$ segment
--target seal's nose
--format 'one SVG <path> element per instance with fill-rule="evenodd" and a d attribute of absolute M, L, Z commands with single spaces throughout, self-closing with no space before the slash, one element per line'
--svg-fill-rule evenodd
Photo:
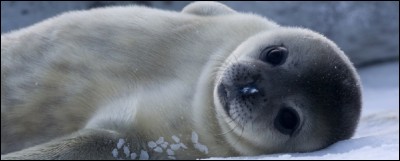
<path fill-rule="evenodd" d="M 245 86 L 241 88 L 240 89 L 240 94 L 246 96 L 255 94 L 259 92 L 259 89 L 254 85 L 250 84 Z"/>

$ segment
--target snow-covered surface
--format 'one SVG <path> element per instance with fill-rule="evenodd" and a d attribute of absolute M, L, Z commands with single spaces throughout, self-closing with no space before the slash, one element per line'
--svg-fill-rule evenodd
<path fill-rule="evenodd" d="M 373 160 L 378 159 L 392 159 L 399 160 L 399 63 L 397 62 L 366 68 L 359 71 L 363 86 L 363 110 L 359 126 L 355 134 L 351 139 L 339 142 L 327 148 L 318 151 L 307 153 L 302 153 L 278 154 L 255 156 L 243 157 L 217 158 L 210 158 L 213 159 L 256 159 L 254 160 L 269 159 L 277 160 L 284 159 L 302 159 L 306 160 L 311 159 L 315 160 L 324 159 L 369 159 Z"/>

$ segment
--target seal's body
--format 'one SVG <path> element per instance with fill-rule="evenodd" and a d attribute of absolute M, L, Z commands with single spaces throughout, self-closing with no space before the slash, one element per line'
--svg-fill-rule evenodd
<path fill-rule="evenodd" d="M 147 159 L 167 158 L 172 159 L 192 159 L 211 156 L 231 156 L 283 152 L 307 151 L 319 149 L 351 136 L 356 126 L 360 111 L 360 96 L 358 78 L 350 62 L 335 44 L 324 37 L 306 29 L 282 27 L 271 21 L 256 15 L 239 13 L 219 3 L 211 2 L 197 2 L 189 5 L 179 13 L 140 7 L 112 7 L 67 13 L 26 28 L 1 36 L 1 139 L 2 159 L 110 159 L 114 158 Z"/>

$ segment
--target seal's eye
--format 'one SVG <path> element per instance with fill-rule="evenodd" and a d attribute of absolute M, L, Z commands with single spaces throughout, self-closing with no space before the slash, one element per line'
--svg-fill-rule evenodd
<path fill-rule="evenodd" d="M 290 108 L 285 108 L 287 107 L 280 109 L 274 121 L 274 125 L 277 130 L 283 134 L 287 135 L 291 135 L 297 128 L 299 124 L 300 120 L 298 115 L 296 111 Z"/>
<path fill-rule="evenodd" d="M 269 63 L 274 66 L 280 65 L 284 63 L 286 60 L 288 54 L 288 50 L 285 47 L 281 46 L 270 46 L 263 50 L 260 57 L 262 61 Z"/>

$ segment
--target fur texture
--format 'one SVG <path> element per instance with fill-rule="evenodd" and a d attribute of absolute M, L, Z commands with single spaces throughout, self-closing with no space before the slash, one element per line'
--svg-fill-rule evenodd
<path fill-rule="evenodd" d="M 215 2 L 195 2 L 184 8 L 182 12 L 174 12 L 135 6 L 127 7 L 113 7 L 71 12 L 60 15 L 26 28 L 1 35 L 1 147 L 2 159 L 165 159 L 191 159 L 215 156 L 231 156 L 293 151 L 308 151 L 325 147 L 338 140 L 350 137 L 356 126 L 360 110 L 358 78 L 353 67 L 347 58 L 333 42 L 318 34 L 305 29 L 281 27 L 275 23 L 257 15 L 237 12 L 222 4 Z M 305 54 L 289 59 L 297 59 L 298 63 L 304 63 L 296 73 L 312 73 L 313 69 L 325 69 L 329 72 L 336 65 L 346 73 L 341 81 L 350 83 L 353 101 L 338 105 L 349 107 L 349 111 L 344 110 L 334 115 L 341 116 L 350 111 L 350 115 L 343 116 L 344 123 L 330 124 L 331 120 L 325 121 L 325 112 L 316 112 L 312 110 L 304 110 L 303 115 L 321 115 L 306 122 L 308 129 L 293 141 L 287 141 L 287 137 L 276 133 L 267 126 L 260 132 L 246 128 L 235 128 L 236 124 L 226 116 L 215 93 L 216 86 L 220 81 L 222 73 L 236 62 L 241 62 L 257 57 L 257 51 L 267 44 L 286 43 L 292 46 L 291 51 L 297 50 Z M 342 127 L 335 124 L 345 124 L 347 129 L 338 132 L 346 136 L 330 135 Z M 323 57 L 316 54 L 328 54 Z M 314 128 L 321 128 L 313 133 Z M 322 81 L 316 80 L 312 83 L 317 83 Z M 285 67 L 289 70 L 294 67 Z"/>

